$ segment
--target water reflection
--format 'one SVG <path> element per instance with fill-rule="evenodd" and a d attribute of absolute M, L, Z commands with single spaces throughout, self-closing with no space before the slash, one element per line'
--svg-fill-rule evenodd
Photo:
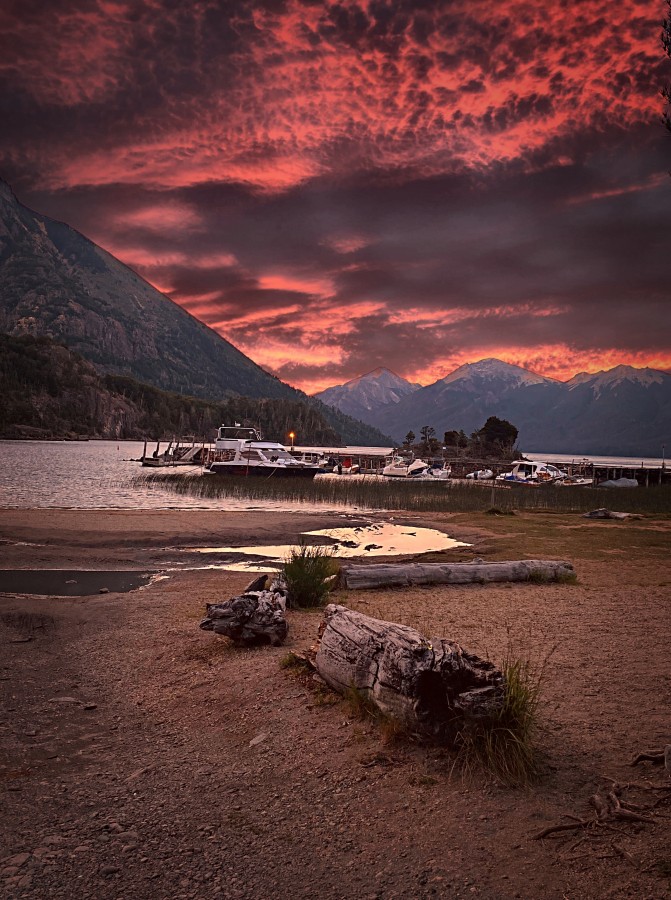
<path fill-rule="evenodd" d="M 304 537 L 329 538 L 327 545 L 338 558 L 351 558 L 369 556 L 417 555 L 430 552 L 437 552 L 471 545 L 454 539 L 440 531 L 434 529 L 395 525 L 390 523 L 376 523 L 369 525 L 328 529 L 305 532 Z M 293 545 L 258 545 L 241 547 L 208 547 L 194 548 L 195 552 L 206 554 L 231 554 L 260 557 L 281 561 L 289 557 Z"/>
<path fill-rule="evenodd" d="M 0 441 L 3 464 L 0 468 L 0 508 L 144 509 L 171 509 L 243 511 L 260 508 L 279 511 L 307 510 L 329 512 L 334 509 L 334 505 L 296 502 L 283 499 L 262 504 L 244 498 L 222 497 L 194 497 L 171 492 L 137 478 L 144 471 L 139 464 L 145 442 L 136 441 L 75 441 L 69 442 L 27 441 Z M 199 474 L 201 467 L 179 469 L 181 474 Z"/>

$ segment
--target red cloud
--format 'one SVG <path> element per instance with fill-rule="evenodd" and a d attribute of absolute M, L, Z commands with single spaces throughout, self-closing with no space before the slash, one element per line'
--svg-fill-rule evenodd
<path fill-rule="evenodd" d="M 49 147 L 52 186 L 125 182 L 170 187 L 218 181 L 241 182 L 267 192 L 281 191 L 322 174 L 382 169 L 426 175 L 523 159 L 581 130 L 649 122 L 660 113 L 655 83 L 660 81 L 659 24 L 646 5 L 634 0 L 582 0 L 581 4 L 499 3 L 494 16 L 487 0 L 460 0 L 428 11 L 386 8 L 386 22 L 369 3 L 316 4 L 290 0 L 275 10 L 241 2 L 222 6 L 206 1 L 177 12 L 158 3 L 137 7 L 125 2 L 108 2 L 98 7 L 54 9 L 50 17 L 3 13 L 2 24 L 8 41 L 0 72 L 41 107 L 56 106 L 82 115 L 102 103 L 109 111 L 109 121 L 99 117 L 96 139 Z M 37 145 L 23 149 L 37 157 L 47 150 Z"/>

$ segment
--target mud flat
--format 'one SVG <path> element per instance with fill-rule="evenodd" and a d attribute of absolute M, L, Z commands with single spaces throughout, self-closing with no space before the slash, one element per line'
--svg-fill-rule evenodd
<path fill-rule="evenodd" d="M 540 740 L 547 761 L 544 779 L 527 791 L 502 788 L 476 773 L 466 780 L 452 771 L 452 758 L 437 747 L 384 743 L 374 724 L 353 720 L 345 703 L 321 695 L 279 667 L 286 650 L 313 643 L 320 614 L 291 611 L 287 646 L 240 651 L 196 626 L 206 603 L 234 596 L 249 580 L 248 573 L 187 569 L 133 591 L 72 598 L 0 593 L 0 889 L 7 897 L 184 898 L 537 897 L 610 898 L 670 896 L 669 803 L 660 804 L 658 823 L 628 825 L 617 831 L 567 832 L 536 842 L 534 835 L 569 816 L 589 817 L 588 799 L 609 776 L 622 782 L 661 778 L 659 769 L 628 767 L 633 753 L 671 743 L 671 679 L 668 662 L 671 580 L 667 570 L 671 521 L 651 518 L 621 522 L 583 520 L 578 516 L 535 513 L 501 517 L 474 514 L 394 516 L 394 522 L 437 528 L 470 546 L 433 554 L 426 559 L 568 558 L 577 570 L 578 584 L 503 584 L 338 592 L 334 601 L 461 642 L 469 650 L 499 660 L 510 641 L 533 658 L 549 657 Z M 197 547 L 287 543 L 305 531 L 371 521 L 371 517 L 179 511 L 101 513 L 63 510 L 0 510 L 3 568 L 160 571 Z"/>

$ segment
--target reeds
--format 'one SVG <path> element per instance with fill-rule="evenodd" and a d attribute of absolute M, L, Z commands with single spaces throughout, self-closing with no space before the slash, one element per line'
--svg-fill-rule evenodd
<path fill-rule="evenodd" d="M 141 488 L 153 487 L 202 499 L 231 499 L 255 502 L 327 505 L 336 508 L 354 508 L 368 510 L 398 510 L 424 512 L 483 512 L 494 506 L 502 514 L 517 510 L 544 510 L 556 512 L 586 512 L 606 505 L 624 512 L 671 515 L 671 484 L 634 489 L 602 489 L 590 487 L 545 486 L 536 488 L 525 486 L 493 486 L 463 481 L 419 482 L 397 479 L 344 477 L 309 480 L 190 475 L 171 473 L 151 473 L 135 477 L 134 484 Z"/>

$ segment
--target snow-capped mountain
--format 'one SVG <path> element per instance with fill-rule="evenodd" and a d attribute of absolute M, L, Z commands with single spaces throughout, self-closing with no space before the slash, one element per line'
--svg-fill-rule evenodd
<path fill-rule="evenodd" d="M 376 406 L 372 395 L 367 406 L 358 408 L 358 417 L 392 435 L 400 442 L 409 431 L 419 434 L 423 426 L 431 424 L 440 438 L 445 431 L 462 429 L 469 433 L 481 427 L 491 414 L 512 422 L 519 430 L 518 444 L 523 450 L 591 454 L 661 456 L 661 445 L 671 446 L 671 375 L 652 369 L 638 369 L 624 365 L 596 374 L 580 373 L 565 384 L 496 359 L 487 359 L 463 365 L 444 378 L 399 399 Z"/>
<path fill-rule="evenodd" d="M 404 397 L 418 390 L 422 386 L 409 382 L 385 367 L 378 367 L 372 371 L 349 381 L 342 385 L 331 387 L 315 396 L 323 402 L 338 409 L 346 414 L 363 420 L 375 410 L 388 404 L 396 404 Z"/>
<path fill-rule="evenodd" d="M 487 381 L 499 384 L 504 383 L 510 387 L 518 387 L 524 385 L 547 383 L 557 383 L 552 379 L 547 378 L 515 365 L 509 364 L 495 358 L 487 358 L 474 363 L 464 364 L 436 383 L 447 386 L 460 383 L 468 390 L 476 390 L 479 385 L 484 385 Z"/>
<path fill-rule="evenodd" d="M 648 368 L 639 369 L 626 365 L 618 365 L 612 369 L 592 374 L 583 372 L 576 375 L 565 384 L 571 389 L 583 384 L 590 384 L 593 393 L 597 396 L 604 390 L 610 390 L 621 384 L 627 382 L 645 387 L 655 384 L 663 384 L 665 378 L 669 377 L 666 373 Z"/>

